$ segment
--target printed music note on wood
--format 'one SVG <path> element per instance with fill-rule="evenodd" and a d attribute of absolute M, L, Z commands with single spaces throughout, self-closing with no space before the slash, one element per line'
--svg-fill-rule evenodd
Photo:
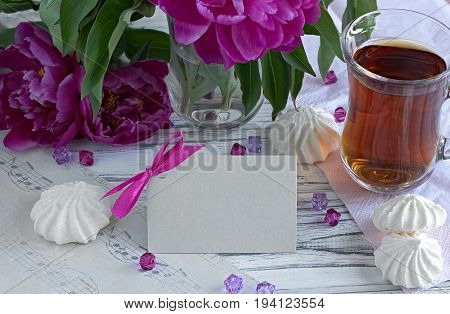
<path fill-rule="evenodd" d="M 19 161 L 17 157 L 15 157 L 4 151 L 0 152 L 0 170 L 4 171 L 8 176 L 11 181 L 15 186 L 24 191 L 29 192 L 35 191 L 39 192 L 47 189 L 54 184 L 53 181 L 38 173 L 30 162 L 23 162 Z"/>
<path fill-rule="evenodd" d="M 87 169 L 74 165 L 56 167 L 49 153 L 40 149 L 19 157 L 4 149 L 0 149 L 0 194 L 5 191 L 0 199 L 0 264 L 5 272 L 1 274 L 0 293 L 61 293 L 65 294 L 92 293 L 221 293 L 223 288 L 223 279 L 230 273 L 240 273 L 237 269 L 223 261 L 219 256 L 215 261 L 208 256 L 196 255 L 187 256 L 183 255 L 157 256 L 157 267 L 150 271 L 142 271 L 139 265 L 140 256 L 147 251 L 146 222 L 147 209 L 145 200 L 141 200 L 135 212 L 124 220 L 111 219 L 111 223 L 100 232 L 97 239 L 85 245 L 75 244 L 57 245 L 35 234 L 30 216 L 30 204 L 34 203 L 39 193 L 54 185 L 64 182 L 83 181 L 110 189 L 111 184 Z M 249 287 L 257 285 L 248 277 Z"/>

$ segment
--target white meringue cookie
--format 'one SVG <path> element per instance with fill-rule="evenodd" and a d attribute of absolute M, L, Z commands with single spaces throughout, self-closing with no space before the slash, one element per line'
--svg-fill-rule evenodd
<path fill-rule="evenodd" d="M 42 193 L 40 199 L 34 206 L 30 215 L 34 223 L 35 232 L 43 237 L 47 240 L 62 244 L 75 242 L 84 244 L 92 240 L 95 240 L 100 229 L 109 224 L 111 213 L 111 205 L 110 201 L 101 199 L 105 192 L 102 188 L 82 182 L 74 182 L 55 186 Z"/>
<path fill-rule="evenodd" d="M 396 234 L 389 234 L 383 238 L 381 246 L 375 252 L 375 266 L 381 270 L 384 279 L 389 280 L 392 284 L 402 286 L 408 288 L 420 288 L 430 286 L 439 276 L 443 268 L 443 260 L 441 247 L 436 240 L 428 237 L 423 233 L 415 237 L 406 237 Z"/>
<path fill-rule="evenodd" d="M 441 206 L 426 198 L 419 195 L 400 195 L 400 196 L 393 198 L 377 207 L 374 211 L 372 218 L 374 224 L 376 228 L 382 231 L 401 233 L 405 232 L 409 233 L 414 232 L 419 232 L 440 227 L 445 224 L 447 217 L 447 212 Z"/>
<path fill-rule="evenodd" d="M 313 164 L 320 161 L 324 161 L 330 153 L 338 150 L 340 136 L 338 132 L 338 127 L 332 115 L 321 109 L 317 109 L 310 106 L 302 106 L 298 108 L 298 112 L 294 109 L 290 109 L 286 112 L 280 115 L 272 127 L 269 134 L 274 152 L 280 154 L 292 154 L 296 152 L 298 160 L 302 163 Z"/>

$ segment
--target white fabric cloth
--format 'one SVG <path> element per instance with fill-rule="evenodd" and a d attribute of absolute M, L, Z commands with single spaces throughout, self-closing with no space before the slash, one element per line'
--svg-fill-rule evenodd
<path fill-rule="evenodd" d="M 344 203 L 369 242 L 375 247 L 379 246 L 384 233 L 376 229 L 372 222 L 371 216 L 375 207 L 388 200 L 390 196 L 367 191 L 354 182 L 347 173 L 340 158 L 339 152 L 336 152 L 329 156 L 327 160 L 319 165 L 327 177 L 331 186 L 335 192 Z M 441 205 L 447 212 L 450 217 L 450 165 L 450 161 L 446 161 L 438 164 L 438 165 L 430 179 L 423 185 L 410 193 L 421 195 Z M 440 244 L 443 250 L 444 264 L 442 275 L 438 279 L 432 286 L 448 280 L 450 280 L 450 218 L 449 218 L 443 227 L 426 232 L 429 236 L 435 238 Z M 414 292 L 412 289 L 407 292 Z"/>
<path fill-rule="evenodd" d="M 370 243 L 376 248 L 380 245 L 383 234 L 375 228 L 371 220 L 373 209 L 382 202 L 387 200 L 389 196 L 370 192 L 360 187 L 351 179 L 345 170 L 338 151 L 330 156 L 327 160 L 319 165 L 327 177 L 333 189 L 346 206 Z M 324 85 L 320 78 L 306 77 L 303 88 L 297 104 L 307 104 L 319 107 L 331 113 L 340 106 L 348 109 L 348 88 L 346 67 L 344 63 L 336 59 L 332 66 L 338 77 L 338 82 L 333 85 Z M 426 183 L 412 192 L 422 195 L 438 203 L 446 209 L 450 217 L 450 160 L 438 164 L 434 173 Z M 431 15 L 448 25 L 450 21 L 450 3 L 445 0 L 412 1 L 408 0 L 378 0 L 379 8 L 401 8 L 414 10 Z M 438 240 L 442 247 L 445 262 L 442 275 L 434 284 L 450 280 L 450 219 L 448 219 L 446 225 L 439 229 L 428 232 L 430 236 Z M 310 61 L 317 59 L 317 53 L 319 42 L 317 38 L 308 36 L 303 41 Z M 443 105 L 442 120 L 442 134 L 450 138 L 450 101 Z M 342 25 L 338 17 L 342 16 L 346 4 L 346 0 L 336 0 L 330 7 L 330 11 L 338 26 Z M 317 74 L 319 72 L 316 62 L 312 62 Z M 415 292 L 418 290 L 409 290 L 406 292 Z M 340 124 L 341 130 L 344 124 Z"/>

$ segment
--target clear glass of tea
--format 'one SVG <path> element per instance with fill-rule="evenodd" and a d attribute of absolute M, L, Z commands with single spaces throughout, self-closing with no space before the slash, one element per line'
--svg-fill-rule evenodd
<path fill-rule="evenodd" d="M 349 89 L 349 109 L 341 141 L 341 156 L 347 170 L 354 180 L 368 190 L 384 193 L 400 193 L 416 187 L 425 182 L 432 173 L 437 162 L 445 158 L 445 140 L 440 133 L 440 123 L 450 123 L 449 117 L 442 117 L 441 112 L 444 102 L 449 96 L 450 58 L 450 27 L 431 17 L 414 11 L 395 9 L 388 9 L 369 13 L 359 18 L 346 28 L 342 36 L 342 45 L 348 69 Z"/>

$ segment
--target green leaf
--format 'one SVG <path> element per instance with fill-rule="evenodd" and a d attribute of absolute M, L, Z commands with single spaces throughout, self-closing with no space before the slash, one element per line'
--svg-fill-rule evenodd
<path fill-rule="evenodd" d="M 84 60 L 85 53 L 87 41 L 89 34 L 90 31 L 94 23 L 98 13 L 104 1 L 100 1 L 95 8 L 95 9 L 90 12 L 87 17 L 84 18 L 81 22 L 79 26 L 79 30 L 80 28 L 77 44 L 77 59 L 79 63 L 82 63 Z"/>
<path fill-rule="evenodd" d="M 334 2 L 334 0 L 323 0 L 321 1 L 324 7 L 327 8 L 328 8 L 330 4 Z"/>
<path fill-rule="evenodd" d="M 84 18 L 86 18 L 91 11 L 96 7 L 98 0 L 62 0 L 61 4 L 60 11 L 61 36 L 63 44 L 63 54 L 69 54 L 73 52 L 76 47 L 79 34 L 80 24 Z"/>
<path fill-rule="evenodd" d="M 333 50 L 330 46 L 327 40 L 325 40 L 322 36 L 320 39 L 320 46 L 318 54 L 318 63 L 320 72 L 322 79 L 325 79 L 326 75 L 330 68 L 333 62 L 336 55 L 335 54 Z"/>
<path fill-rule="evenodd" d="M 292 66 L 290 76 L 291 74 L 290 85 L 290 90 L 291 98 L 295 107 L 296 107 L 296 100 L 301 90 L 303 85 L 304 75 L 305 73 L 293 67 Z"/>
<path fill-rule="evenodd" d="M 271 104 L 273 108 L 272 118 L 275 119 L 280 112 L 286 107 L 290 89 L 288 82 L 290 81 L 290 69 L 288 64 L 284 60 L 280 52 L 270 51 L 262 58 L 262 64 L 263 90 L 265 96 Z"/>
<path fill-rule="evenodd" d="M 187 77 L 186 68 L 185 64 L 183 59 L 176 54 L 174 50 L 171 50 L 171 56 L 170 65 L 171 73 L 168 75 L 174 75 L 180 83 L 180 87 L 182 95 L 180 103 L 180 112 L 183 114 L 187 114 L 190 106 L 190 85 Z"/>
<path fill-rule="evenodd" d="M 80 63 L 84 61 L 85 52 L 86 48 L 87 41 L 89 34 L 90 31 L 94 23 L 94 19 L 92 21 L 85 25 L 80 31 L 77 43 L 77 59 Z"/>
<path fill-rule="evenodd" d="M 304 27 L 304 31 L 305 35 L 311 35 L 320 36 L 320 32 L 312 25 L 308 24 L 305 24 Z"/>
<path fill-rule="evenodd" d="M 139 14 L 141 18 L 142 17 L 152 17 L 154 14 L 156 10 L 156 6 L 146 1 L 141 1 L 141 5 L 136 9 L 136 14 Z"/>
<path fill-rule="evenodd" d="M 344 12 L 342 23 L 342 31 L 353 21 L 357 18 L 367 13 L 378 10 L 377 1 L 375 0 L 347 0 L 347 6 Z"/>
<path fill-rule="evenodd" d="M 235 70 L 232 68 L 226 71 L 223 65 L 215 64 L 211 64 L 207 65 L 200 62 L 200 72 L 205 78 L 211 80 L 209 81 L 214 82 L 219 86 L 222 95 L 223 109 L 228 111 L 231 105 L 232 96 L 234 92 L 237 88 L 239 84 L 235 76 Z M 196 71 L 189 71 L 188 69 L 187 74 L 192 73 Z M 189 80 L 191 82 L 194 80 L 190 77 Z M 187 66 L 191 65 L 191 63 L 186 63 Z M 198 66 L 193 65 L 194 69 Z M 191 88 L 193 86 L 191 83 Z"/>
<path fill-rule="evenodd" d="M 216 89 L 217 85 L 214 81 L 207 79 L 201 79 L 196 85 L 196 86 L 191 88 L 189 94 L 189 100 L 190 104 L 193 104 L 198 101 L 205 97 L 206 95 L 210 93 Z"/>
<path fill-rule="evenodd" d="M 82 97 L 89 95 L 91 100 L 93 114 L 96 115 L 100 109 L 102 97 L 101 94 L 101 88 L 104 76 L 107 70 L 114 51 L 131 19 L 131 16 L 134 11 L 134 0 L 107 0 L 100 9 L 96 19 L 90 31 L 87 39 L 84 60 L 84 64 L 86 72 L 82 88 Z"/>
<path fill-rule="evenodd" d="M 7 14 L 14 13 L 22 11 L 31 10 L 29 9 L 37 10 L 38 6 L 37 4 L 34 4 L 34 2 L 30 0 L 0 0 L 0 12 L 7 13 Z"/>
<path fill-rule="evenodd" d="M 282 53 L 282 56 L 285 61 L 295 68 L 299 70 L 307 73 L 315 77 L 316 75 L 310 63 L 309 62 L 303 45 L 299 45 L 293 52 L 287 53 Z"/>
<path fill-rule="evenodd" d="M 0 29 L 0 48 L 5 48 L 11 44 L 14 43 L 15 39 L 15 28 L 12 28 L 8 29 Z"/>
<path fill-rule="evenodd" d="M 127 43 L 126 44 L 126 39 L 122 36 L 119 41 L 115 48 L 110 60 L 110 67 L 120 68 L 126 65 L 127 61 L 126 63 L 122 58 L 124 54 Z"/>
<path fill-rule="evenodd" d="M 136 29 L 128 28 L 125 32 L 124 36 L 127 44 L 125 49 L 125 53 L 128 58 L 135 61 L 147 59 L 153 59 L 162 60 L 167 62 L 170 61 L 170 36 L 166 33 L 160 31 L 149 29 Z"/>
<path fill-rule="evenodd" d="M 245 112 L 247 116 L 251 112 L 261 99 L 262 84 L 258 61 L 254 61 L 244 64 L 238 64 L 235 66 L 240 83 L 242 92 L 243 92 L 242 99 L 245 108 Z"/>
<path fill-rule="evenodd" d="M 320 35 L 322 37 L 326 40 L 334 52 L 337 57 L 343 61 L 344 61 L 343 55 L 340 43 L 340 36 L 337 28 L 327 10 L 321 5 L 320 7 L 321 11 L 321 16 L 317 22 L 310 27 L 317 29 L 316 30 Z"/>
<path fill-rule="evenodd" d="M 101 1 L 95 0 L 97 3 L 96 7 L 81 21 L 79 25 L 79 29 L 81 30 L 87 25 L 94 22 L 97 16 L 100 9 L 103 5 L 104 1 L 102 0 Z"/>
<path fill-rule="evenodd" d="M 39 9 L 40 17 L 47 27 L 51 35 L 54 44 L 61 52 L 63 48 L 63 43 L 61 37 L 61 28 L 59 23 L 60 21 L 60 9 L 62 0 L 42 0 Z"/>

